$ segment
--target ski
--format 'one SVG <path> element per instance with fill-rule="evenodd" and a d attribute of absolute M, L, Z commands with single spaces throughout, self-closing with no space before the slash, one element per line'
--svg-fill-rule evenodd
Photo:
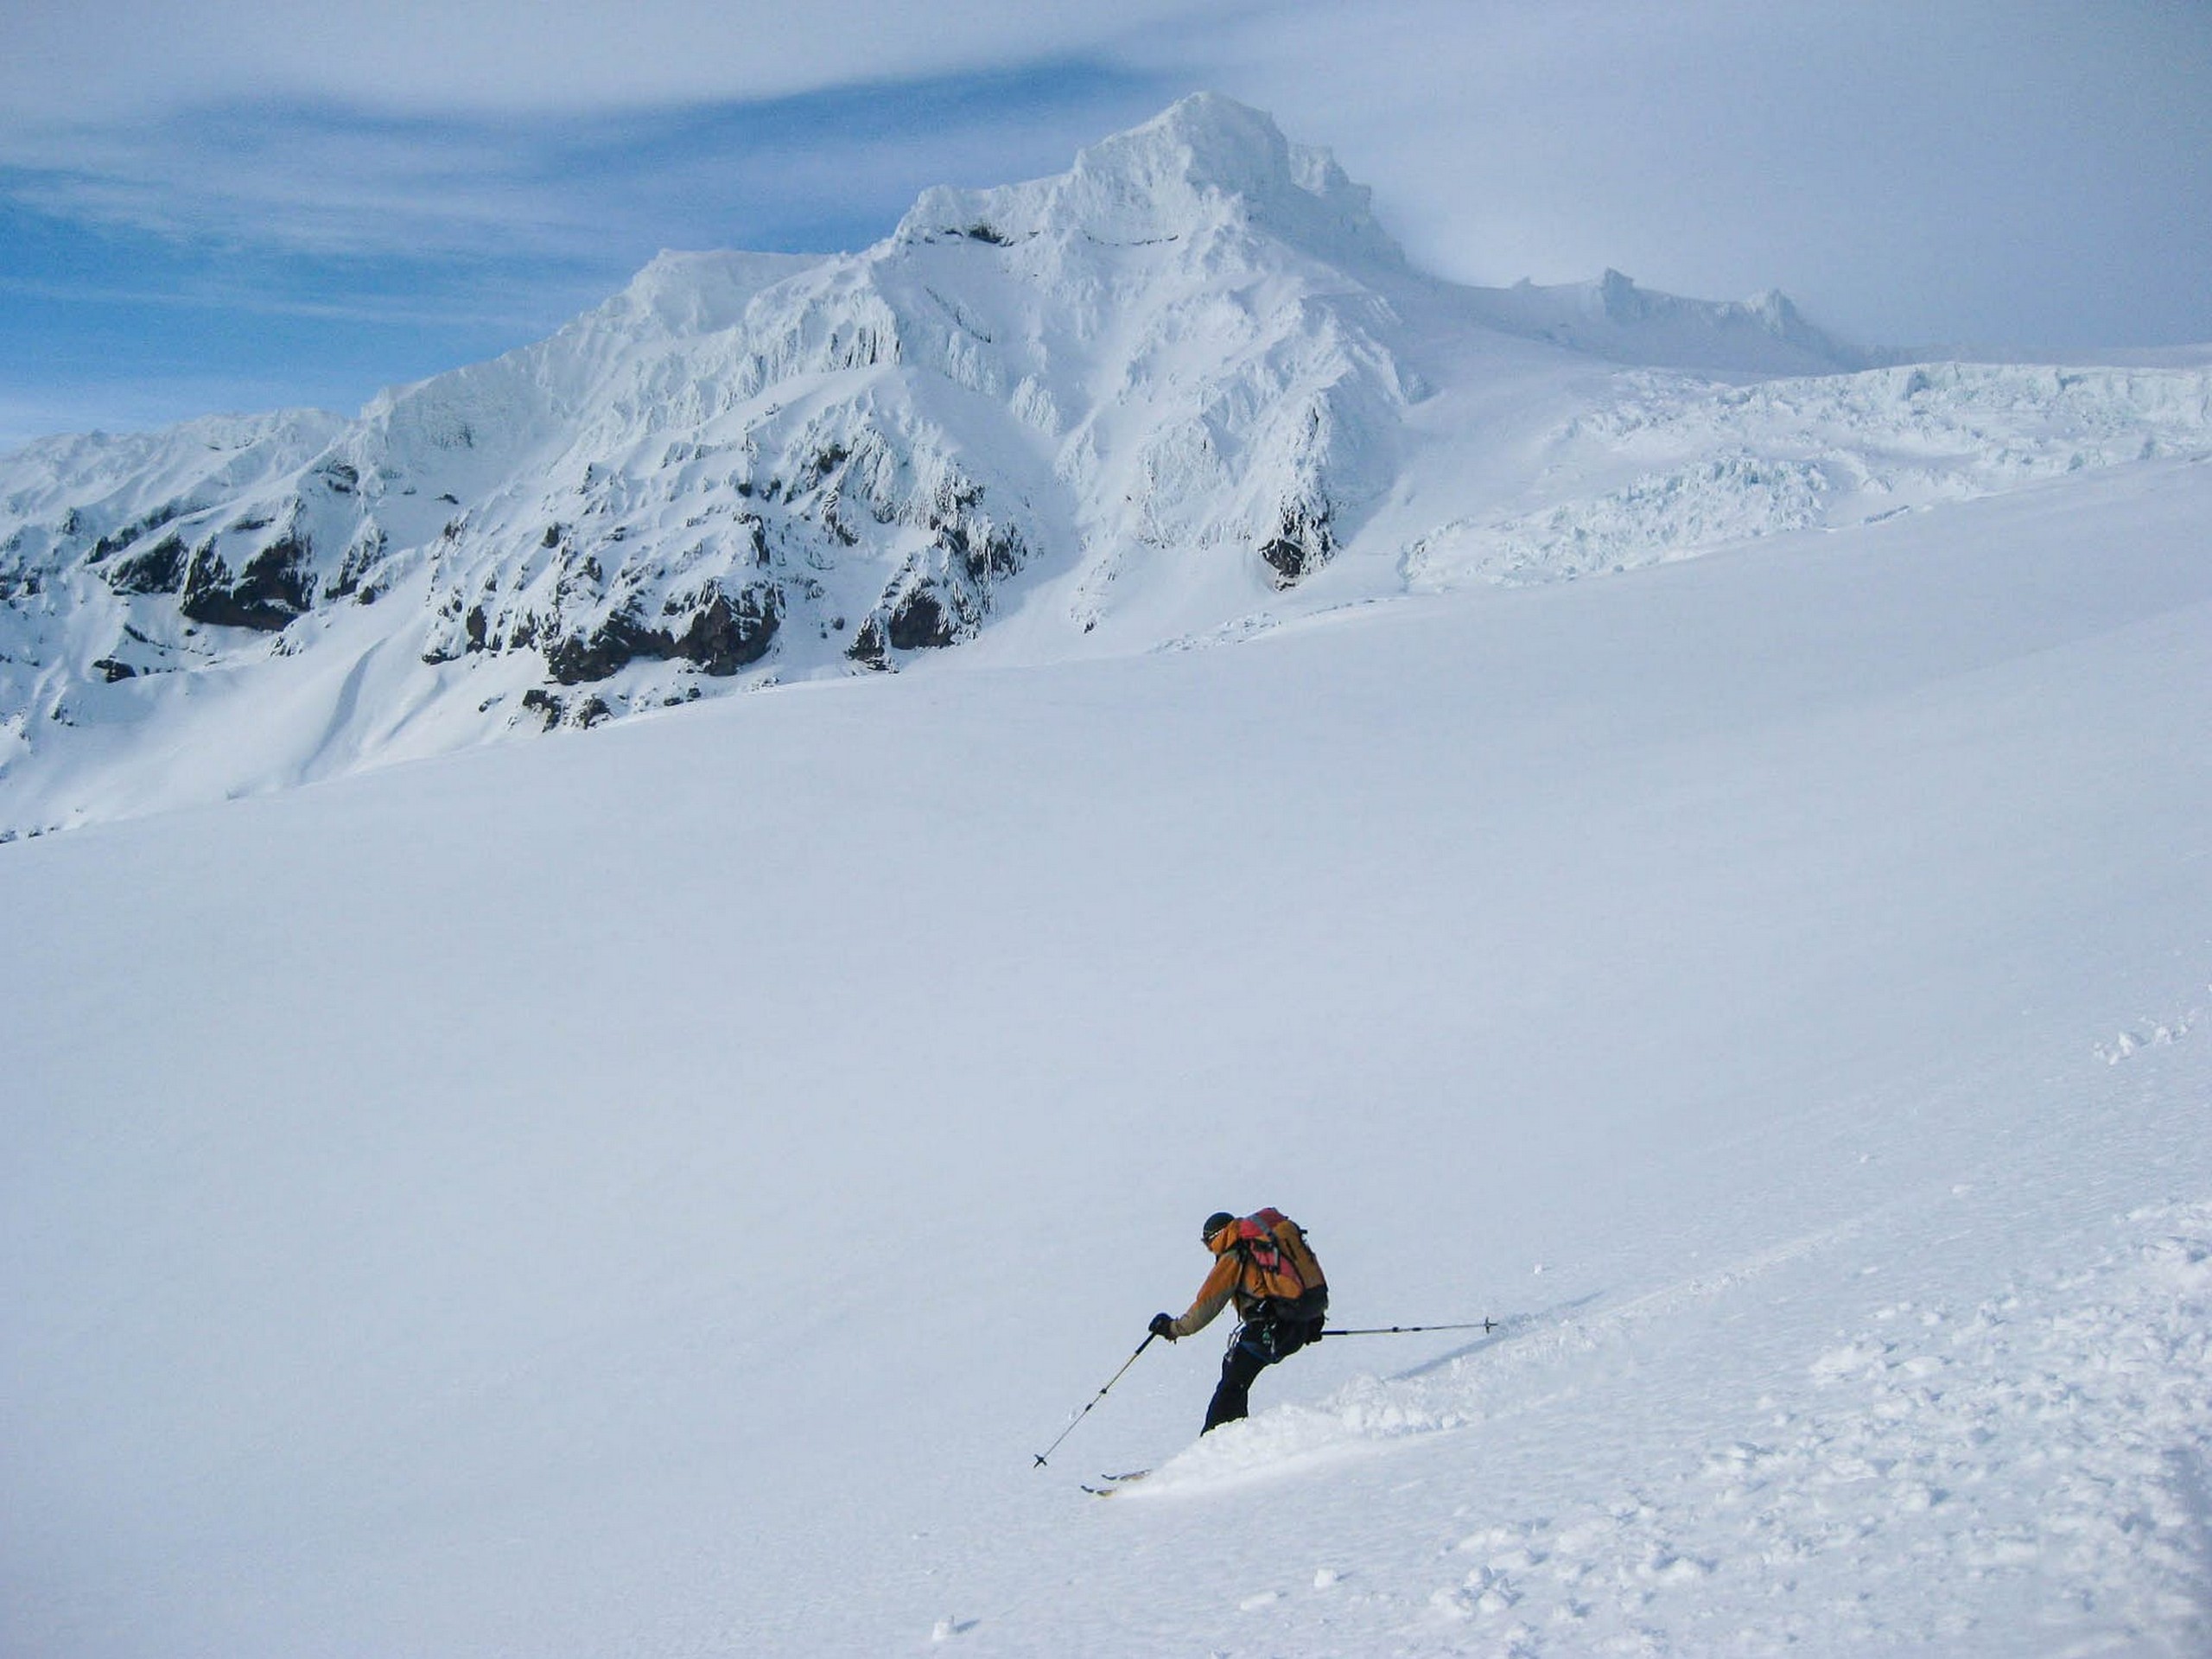
<path fill-rule="evenodd" d="M 1151 1472 L 1147 1468 L 1120 1473 L 1109 1473 L 1100 1476 L 1099 1479 L 1106 1484 L 1100 1486 L 1084 1483 L 1081 1490 L 1096 1496 L 1110 1497 L 1127 1485 L 1141 1480 Z"/>

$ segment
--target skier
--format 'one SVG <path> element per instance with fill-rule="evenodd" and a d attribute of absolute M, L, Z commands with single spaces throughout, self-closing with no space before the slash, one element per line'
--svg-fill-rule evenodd
<path fill-rule="evenodd" d="M 1227 1212 L 1215 1212 L 1203 1224 L 1201 1238 L 1217 1258 L 1190 1309 L 1179 1319 L 1160 1312 L 1149 1322 L 1151 1332 L 1173 1342 L 1203 1329 L 1233 1300 L 1240 1322 L 1224 1362 L 1220 1381 L 1209 1406 L 1202 1433 L 1248 1415 L 1249 1389 L 1258 1373 L 1322 1336 L 1328 1300 L 1326 1281 L 1300 1228 L 1270 1206 L 1243 1220 Z"/>

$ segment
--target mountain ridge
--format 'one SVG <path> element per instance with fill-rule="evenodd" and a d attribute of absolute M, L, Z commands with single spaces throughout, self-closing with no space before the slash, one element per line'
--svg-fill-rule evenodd
<path fill-rule="evenodd" d="M 1775 295 L 1716 304 L 1643 291 L 1619 273 L 1559 288 L 1468 289 L 1414 270 L 1328 151 L 1289 142 L 1268 116 L 1211 93 L 1082 150 L 1067 173 L 985 190 L 928 189 L 887 238 L 851 254 L 662 253 L 611 297 L 534 345 L 380 394 L 353 421 L 312 410 L 202 420 L 156 434 L 44 440 L 0 461 L 0 835 L 92 821 L 204 791 L 231 792 L 798 678 L 899 668 L 983 642 L 1033 658 L 1143 651 L 1242 626 L 1239 620 L 1455 583 L 1574 577 L 2209 443 L 2202 371 L 2035 372 L 2007 365 L 1892 379 Z M 147 785 L 148 757 L 182 744 L 201 758 L 203 781 Z"/>

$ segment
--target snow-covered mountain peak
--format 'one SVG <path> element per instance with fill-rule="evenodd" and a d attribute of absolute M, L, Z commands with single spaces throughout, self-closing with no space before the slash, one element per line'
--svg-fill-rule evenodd
<path fill-rule="evenodd" d="M 898 668 L 971 642 L 997 661 L 1147 652 L 1281 614 L 1471 582 L 1535 582 L 1626 569 L 1745 538 L 1870 518 L 2081 469 L 2212 448 L 2203 372 L 1840 373 L 1869 359 L 1813 327 L 1782 295 L 1715 303 L 1643 289 L 1621 272 L 1560 287 L 1464 288 L 1408 265 L 1327 151 L 1292 143 L 1263 113 L 1205 93 L 1083 151 L 1063 175 L 994 189 L 928 191 L 891 238 L 841 254 L 661 253 L 618 293 L 541 342 L 386 393 L 352 422 L 314 412 L 194 423 L 159 434 L 50 440 L 0 461 L 0 837 L 305 778 L 783 680 Z"/>
<path fill-rule="evenodd" d="M 1323 258 L 1401 262 L 1402 253 L 1372 218 L 1369 189 L 1351 181 L 1327 149 L 1289 143 L 1271 117 L 1220 94 L 1205 92 L 1184 99 L 1150 121 L 1081 150 L 1067 174 L 980 191 L 939 187 L 922 194 L 895 233 L 899 240 L 931 240 L 955 235 L 1003 244 L 1054 235 L 1112 245 L 1170 242 L 1249 223 Z"/>

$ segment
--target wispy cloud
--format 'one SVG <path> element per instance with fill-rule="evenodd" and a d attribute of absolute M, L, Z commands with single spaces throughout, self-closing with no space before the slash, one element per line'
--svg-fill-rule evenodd
<path fill-rule="evenodd" d="M 326 299 L 300 297 L 272 290 L 264 284 L 233 280 L 169 288 L 113 286 L 0 276 L 0 296 L 60 304 L 130 309 L 159 309 L 278 317 L 395 327 L 536 327 L 543 319 L 534 314 L 498 312 L 495 292 L 448 292 L 442 298 L 416 291 L 393 295 L 359 294 Z"/>
<path fill-rule="evenodd" d="M 10 50 L 0 57 L 0 105 L 15 122 L 105 124 L 158 118 L 182 109 L 279 95 L 364 108 L 452 114 L 580 115 L 696 105 L 760 102 L 857 86 L 941 79 L 1058 60 L 1115 55 L 1122 43 L 1155 30 L 1185 32 L 1262 9 L 1244 0 L 964 0 L 957 6 L 921 6 L 902 0 L 354 0 L 342 7 L 306 7 L 284 0 L 15 0 L 9 17 Z"/>
<path fill-rule="evenodd" d="M 2152 343 L 2212 332 L 2212 8 L 2161 1 L 1866 0 L 1845 9 L 1777 0 L 974 0 L 949 10 L 885 0 L 373 0 L 322 10 L 261 0 L 16 0 L 0 69 L 0 394 L 113 365 L 155 378 L 228 361 L 244 385 L 312 362 L 325 390 L 409 377 L 542 334 L 664 246 L 824 250 L 870 241 L 929 183 L 993 183 L 1061 168 L 1077 148 L 1206 86 L 1273 111 L 1293 137 L 1332 145 L 1417 260 L 1473 281 L 1585 277 L 1610 264 L 1676 291 L 1732 296 L 1780 284 L 1828 323 L 1875 342 Z"/>
<path fill-rule="evenodd" d="M 495 118 L 261 101 L 186 111 L 137 124 L 75 124 L 17 137 L 14 165 L 0 169 L 0 290 L 18 302 L 0 308 L 0 389 L 22 390 L 98 361 L 155 381 L 219 355 L 248 384 L 263 385 L 290 354 L 308 400 L 352 406 L 378 388 L 534 340 L 617 286 L 661 247 L 748 247 L 817 251 L 856 246 L 885 234 L 920 188 L 944 180 L 982 182 L 1064 168 L 1079 143 L 1148 115 L 1179 90 L 1145 73 L 1056 61 L 1006 73 L 859 86 L 774 101 Z"/>
<path fill-rule="evenodd" d="M 1165 75 L 1057 61 L 1006 73 L 867 86 L 767 102 L 697 105 L 662 111 L 507 117 L 404 115 L 340 105 L 261 102 L 200 107 L 133 124 L 50 125 L 15 132 L 0 173 L 0 198 L 56 219 L 182 241 L 324 257 L 410 256 L 610 257 L 609 245 L 664 242 L 671 230 L 718 245 L 788 245 L 797 232 L 835 228 L 849 239 L 878 233 L 920 188 L 953 177 L 1001 181 L 1010 167 L 1061 168 L 1079 143 L 1149 113 L 1181 87 Z"/>

